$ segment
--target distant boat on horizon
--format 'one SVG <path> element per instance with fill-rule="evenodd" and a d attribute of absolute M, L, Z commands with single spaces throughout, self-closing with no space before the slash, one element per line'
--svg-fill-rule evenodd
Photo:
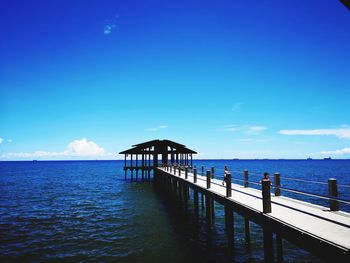
<path fill-rule="evenodd" d="M 331 157 L 327 157 L 322 160 L 332 160 L 332 158 Z"/>
<path fill-rule="evenodd" d="M 314 160 L 310 157 L 309 157 L 305 160 Z"/>

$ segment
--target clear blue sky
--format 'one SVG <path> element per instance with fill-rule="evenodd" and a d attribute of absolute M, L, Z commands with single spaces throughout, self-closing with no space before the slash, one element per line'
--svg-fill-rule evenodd
<path fill-rule="evenodd" d="M 47 1 L 5 0 L 0 2 L 0 160 L 31 159 L 111 159 L 120 158 L 117 153 L 137 143 L 153 139 L 170 139 L 184 144 L 200 153 L 198 158 L 291 158 L 322 157 L 350 158 L 350 12 L 338 1 L 325 0 L 255 1 L 189 1 L 133 0 L 115 1 L 98 0 L 84 1 L 52 0 Z"/>

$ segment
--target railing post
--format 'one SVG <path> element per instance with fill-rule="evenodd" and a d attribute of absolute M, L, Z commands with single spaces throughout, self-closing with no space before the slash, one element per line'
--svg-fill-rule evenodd
<path fill-rule="evenodd" d="M 207 189 L 209 189 L 211 185 L 211 179 L 210 170 L 207 170 L 206 174 L 207 182 Z"/>
<path fill-rule="evenodd" d="M 185 170 L 185 179 L 188 179 L 188 168 L 186 165 Z"/>
<path fill-rule="evenodd" d="M 214 167 L 212 167 L 211 170 L 211 178 L 214 178 Z"/>
<path fill-rule="evenodd" d="M 231 173 L 228 172 L 226 175 L 226 197 L 230 197 L 232 196 L 231 181 Z"/>
<path fill-rule="evenodd" d="M 178 176 L 181 177 L 181 166 L 179 166 L 178 169 Z"/>
<path fill-rule="evenodd" d="M 263 208 L 263 213 L 271 213 L 271 199 L 270 184 L 270 180 L 266 179 L 263 179 L 262 182 L 262 190 Z"/>
<path fill-rule="evenodd" d="M 244 187 L 247 188 L 248 186 L 248 170 L 244 170 Z"/>
<path fill-rule="evenodd" d="M 202 166 L 201 169 L 202 173 L 201 173 L 203 177 L 204 175 L 204 166 Z"/>
<path fill-rule="evenodd" d="M 331 179 L 328 179 L 328 194 L 329 196 L 337 198 L 338 197 L 337 180 L 333 178 L 329 178 Z M 329 199 L 329 206 L 331 211 L 339 211 L 339 202 L 336 200 Z"/>
<path fill-rule="evenodd" d="M 280 173 L 276 172 L 274 175 L 274 192 L 275 196 L 279 196 L 281 195 L 280 188 Z"/>
<path fill-rule="evenodd" d="M 197 169 L 195 168 L 193 168 L 193 179 L 194 181 L 192 182 L 197 183 Z"/>
<path fill-rule="evenodd" d="M 172 173 L 173 164 L 172 166 L 171 164 L 170 169 L 170 173 Z"/>

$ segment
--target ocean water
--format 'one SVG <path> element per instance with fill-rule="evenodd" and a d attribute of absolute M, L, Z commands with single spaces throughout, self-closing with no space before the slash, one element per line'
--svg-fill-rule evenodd
<path fill-rule="evenodd" d="M 257 225 L 251 223 L 251 246 L 246 246 L 244 239 L 244 221 L 240 216 L 235 214 L 235 246 L 233 251 L 228 251 L 224 228 L 224 211 L 220 204 L 215 204 L 215 223 L 209 232 L 206 227 L 204 210 L 200 209 L 199 223 L 195 224 L 192 201 L 186 207 L 176 199 L 154 188 L 153 183 L 124 181 L 123 161 L 40 161 L 36 162 L 0 162 L 0 262 L 7 262 L 77 261 L 156 262 L 191 262 L 200 260 L 202 262 L 263 262 L 262 229 Z M 263 172 L 280 172 L 282 186 L 286 188 L 300 189 L 317 194 L 327 195 L 327 185 L 288 180 L 283 178 L 293 178 L 311 181 L 326 182 L 331 177 L 337 178 L 339 184 L 350 185 L 350 160 L 315 161 L 291 161 L 253 160 L 249 161 L 237 160 L 233 161 L 223 160 L 203 160 L 194 162 L 198 169 L 203 165 L 206 169 L 215 166 L 215 177 L 221 177 L 224 165 L 228 165 L 235 181 L 243 178 L 242 171 L 248 168 L 251 181 L 260 179 Z M 284 257 L 286 262 L 323 262 L 317 258 L 287 242 L 284 242 Z M 327 200 L 298 195 L 294 197 L 315 203 L 327 205 Z M 339 189 L 341 199 L 350 199 L 349 188 L 341 185 Z M 348 205 L 341 205 L 341 209 L 349 211 Z M 283 196 L 290 194 L 282 191 Z"/>

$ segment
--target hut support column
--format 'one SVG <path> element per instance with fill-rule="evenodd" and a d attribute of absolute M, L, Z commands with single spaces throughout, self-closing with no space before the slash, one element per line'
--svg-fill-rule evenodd
<path fill-rule="evenodd" d="M 130 167 L 131 173 L 131 181 L 133 181 L 133 167 L 132 169 L 133 165 L 133 154 L 131 154 L 131 164 L 130 165 L 131 169 Z"/>
<path fill-rule="evenodd" d="M 138 165 L 138 154 L 136 154 L 136 181 L 138 181 L 138 172 L 139 174 Z"/>
<path fill-rule="evenodd" d="M 144 157 L 145 157 L 143 153 L 142 155 L 142 183 L 144 180 L 144 167 L 145 169 L 144 165 L 145 159 Z"/>

